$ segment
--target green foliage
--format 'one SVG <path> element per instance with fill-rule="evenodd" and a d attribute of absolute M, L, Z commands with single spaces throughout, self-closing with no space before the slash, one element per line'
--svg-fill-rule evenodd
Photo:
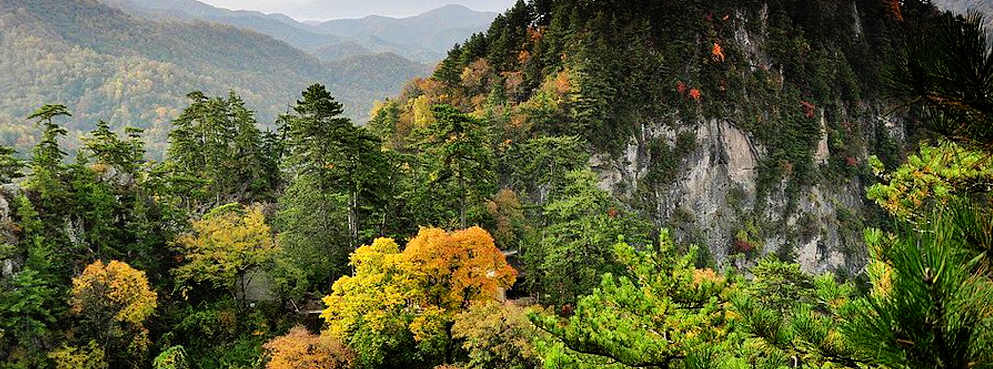
<path fill-rule="evenodd" d="M 923 117 L 922 124 L 950 139 L 988 149 L 993 139 L 993 132 L 990 128 L 993 117 L 993 97 L 990 84 L 983 82 L 993 76 L 993 49 L 988 41 L 988 30 L 984 28 L 983 16 L 974 11 L 965 18 L 948 13 L 934 16 L 934 20 L 915 30 L 911 35 L 907 46 L 902 56 L 887 72 L 887 80 L 891 87 L 892 96 L 904 102 L 906 106 L 919 111 Z"/>
<path fill-rule="evenodd" d="M 421 138 L 418 142 L 418 147 L 424 157 L 427 177 L 419 191 L 431 191 L 449 195 L 449 206 L 458 206 L 458 225 L 462 228 L 468 227 L 468 211 L 470 206 L 479 205 L 495 192 L 494 155 L 490 145 L 488 127 L 485 122 L 465 114 L 450 106 L 439 105 L 431 107 L 435 122 L 416 134 Z M 421 224 L 439 224 L 432 222 L 427 222 Z M 436 196 L 433 201 L 438 201 Z"/>
<path fill-rule="evenodd" d="M 523 247 L 526 270 L 530 276 L 528 281 L 533 291 L 552 304 L 572 304 L 597 285 L 601 274 L 609 272 L 621 273 L 612 247 L 622 235 L 631 242 L 640 245 L 650 239 L 652 226 L 622 209 L 620 204 L 608 193 L 598 188 L 596 175 L 590 171 L 573 171 L 565 174 L 563 188 L 550 195 L 550 201 L 543 207 L 544 224 L 536 228 Z"/>
<path fill-rule="evenodd" d="M 162 334 L 163 351 L 167 351 L 170 345 L 181 345 L 189 362 L 190 366 L 207 369 L 254 368 L 258 365 L 263 353 L 263 345 L 272 323 L 259 310 L 251 311 L 242 308 L 240 303 L 226 296 L 207 302 L 175 305 L 173 310 L 163 315 L 163 321 L 168 330 Z"/>
<path fill-rule="evenodd" d="M 346 208 L 347 199 L 342 195 L 318 191 L 317 180 L 309 176 L 299 176 L 286 189 L 279 201 L 280 209 L 274 224 L 279 233 L 276 241 L 289 257 L 293 265 L 308 275 L 309 285 L 324 289 L 331 285 L 336 277 L 347 273 L 347 259 L 350 252 Z"/>
<path fill-rule="evenodd" d="M 183 346 L 172 346 L 161 352 L 153 361 L 152 369 L 188 369 L 189 367 L 186 357 L 186 354 Z"/>
<path fill-rule="evenodd" d="M 851 313 L 852 285 L 839 285 L 830 274 L 815 276 L 802 272 L 799 265 L 784 263 L 773 258 L 765 258 L 749 270 L 755 277 L 735 298 L 732 309 L 740 316 L 740 326 L 750 337 L 748 343 L 760 347 L 748 360 L 758 360 L 764 355 L 784 361 L 792 360 L 813 367 L 844 367 L 857 368 L 859 363 L 854 354 L 852 347 L 841 333 L 840 326 Z"/>
<path fill-rule="evenodd" d="M 24 175 L 21 171 L 25 165 L 23 161 L 15 156 L 16 152 L 15 150 L 9 147 L 0 146 L 0 184 L 10 183 L 15 179 L 23 177 Z"/>
<path fill-rule="evenodd" d="M 243 100 L 233 92 L 225 99 L 221 97 L 210 98 L 200 92 L 194 92 L 187 95 L 192 103 L 173 123 L 175 127 L 169 135 L 171 142 L 167 158 L 174 163 L 178 175 L 196 178 L 206 186 L 205 198 L 194 204 L 194 208 L 217 206 L 232 202 L 250 203 L 273 199 L 280 180 L 277 163 L 282 153 L 266 143 L 266 135 L 258 129 L 253 112 L 247 109 Z"/>
<path fill-rule="evenodd" d="M 566 174 L 571 171 L 585 169 L 589 156 L 580 138 L 569 136 L 563 137 L 545 136 L 512 143 L 510 147 L 500 156 L 501 166 L 501 178 L 507 178 L 508 185 L 514 188 L 523 189 L 522 193 L 529 194 L 537 204 L 544 204 L 549 192 L 559 189 L 567 183 Z"/>
<path fill-rule="evenodd" d="M 968 240 L 960 235 L 985 225 L 969 222 L 959 222 L 959 218 L 938 211 L 930 218 L 930 222 L 916 230 L 903 227 L 895 237 L 888 237 L 878 230 L 866 231 L 866 239 L 872 251 L 871 276 L 874 288 L 871 294 L 855 302 L 855 314 L 842 328 L 858 352 L 860 358 L 889 368 L 959 368 L 988 366 L 993 360 L 991 348 L 993 323 L 989 308 L 993 302 L 993 281 L 985 274 L 977 274 L 980 259 L 966 252 Z"/>
<path fill-rule="evenodd" d="M 615 245 L 614 249 L 625 268 L 622 275 L 605 274 L 598 288 L 592 289 L 589 295 L 580 299 L 573 315 L 566 318 L 545 314 L 533 314 L 532 319 L 536 325 L 547 331 L 568 350 L 564 351 L 551 350 L 544 353 L 545 362 L 579 361 L 594 364 L 603 360 L 633 367 L 666 367 L 711 368 L 729 360 L 734 342 L 730 316 L 724 305 L 728 298 L 729 281 L 710 270 L 700 270 L 693 267 L 693 255 L 678 256 L 667 232 L 663 231 L 658 245 L 641 252 L 623 242 Z M 570 352 L 589 355 L 576 355 Z"/>
<path fill-rule="evenodd" d="M 33 269 L 24 269 L 17 275 L 11 278 L 5 278 L 0 284 L 0 327 L 0 354 L 11 364 L 19 360 L 7 355 L 17 351 L 24 351 L 25 357 L 21 358 L 22 363 L 29 366 L 37 364 L 43 358 L 38 357 L 45 347 L 41 345 L 50 333 L 49 329 L 56 321 L 59 311 L 54 308 L 57 296 L 53 284 Z"/>
<path fill-rule="evenodd" d="M 372 233 L 376 233 L 374 216 L 382 213 L 390 188 L 387 178 L 387 158 L 380 148 L 382 142 L 363 128 L 354 126 L 350 120 L 342 116 L 342 107 L 322 85 L 312 85 L 306 90 L 294 109 L 295 113 L 281 117 L 281 131 L 286 137 L 287 157 L 285 166 L 294 179 L 281 200 L 284 216 L 288 219 L 298 215 L 310 218 L 319 213 L 330 219 L 337 210 L 331 206 L 341 204 L 328 198 L 343 199 L 347 228 L 347 243 L 322 246 L 332 249 L 328 274 L 322 273 L 317 277 L 332 280 L 340 275 L 343 259 Z M 314 246 L 333 240 L 334 226 L 325 219 L 318 224 L 311 222 L 297 222 L 301 225 L 285 229 L 285 247 L 300 256 L 320 250 Z M 313 196 L 324 197 L 319 201 L 313 201 Z"/>
<path fill-rule="evenodd" d="M 874 201 L 892 215 L 900 219 L 916 221 L 928 216 L 931 207 L 943 207 L 955 202 L 973 198 L 986 193 L 993 182 L 993 166 L 989 161 L 989 157 L 985 152 L 971 150 L 949 142 L 942 142 L 936 145 L 922 144 L 917 154 L 908 156 L 907 162 L 889 173 L 884 173 L 882 163 L 877 159 L 869 159 L 873 169 L 885 182 L 873 185 L 867 191 L 868 198 Z"/>

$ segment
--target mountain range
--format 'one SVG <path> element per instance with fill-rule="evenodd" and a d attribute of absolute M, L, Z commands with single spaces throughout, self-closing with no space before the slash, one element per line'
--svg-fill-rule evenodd
<path fill-rule="evenodd" d="M 359 122 L 365 121 L 373 102 L 395 94 L 412 78 L 428 75 L 450 46 L 485 28 L 495 13 L 476 12 L 460 6 L 447 6 L 415 17 L 389 18 L 380 16 L 306 24 L 284 15 L 222 9 L 192 0 L 0 0 L 0 71 L 0 145 L 13 145 L 22 152 L 39 140 L 38 129 L 24 118 L 36 109 L 39 102 L 65 104 L 74 115 L 65 125 L 70 130 L 69 149 L 80 143 L 79 139 L 100 120 L 108 121 L 112 127 L 133 126 L 145 129 L 150 152 L 160 154 L 172 121 L 187 104 L 185 94 L 199 89 L 213 95 L 237 92 L 258 113 L 261 124 L 271 124 L 311 83 L 323 83 L 345 106 L 347 115 Z"/>
<path fill-rule="evenodd" d="M 355 19 L 337 19 L 321 22 L 299 22 L 284 14 L 268 14 L 256 11 L 222 9 L 194 0 L 100 0 L 129 14 L 152 20 L 205 21 L 223 24 L 250 30 L 267 35 L 324 59 L 329 56 L 349 56 L 387 52 L 392 52 L 417 62 L 432 63 L 439 61 L 455 43 L 465 40 L 469 35 L 486 30 L 497 14 L 493 12 L 479 12 L 462 5 L 441 4 L 433 10 L 414 16 L 399 18 L 371 15 Z"/>
<path fill-rule="evenodd" d="M 455 0 L 419 0 L 415 1 L 405 0 L 314 0 L 301 6 L 291 7 L 285 12 L 289 15 L 299 19 L 315 20 L 351 18 L 360 18 L 372 14 L 376 15 L 399 16 L 420 14 L 430 9 L 434 9 L 448 5 Z M 473 9 L 491 12 L 501 12 L 511 7 L 516 0 L 459 0 L 460 4 Z"/>

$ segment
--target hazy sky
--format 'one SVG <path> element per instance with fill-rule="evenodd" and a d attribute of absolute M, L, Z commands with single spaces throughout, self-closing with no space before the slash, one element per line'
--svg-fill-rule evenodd
<path fill-rule="evenodd" d="M 309 2 L 309 0 L 199 0 L 199 1 L 219 7 L 235 10 L 257 10 L 265 12 L 286 12 L 296 7 Z"/>
<path fill-rule="evenodd" d="M 308 11 L 310 7 L 301 10 L 306 5 L 316 3 L 337 4 L 349 4 L 351 12 L 347 12 L 349 17 L 355 16 L 354 12 L 363 12 L 366 7 L 377 10 L 368 10 L 380 15 L 399 16 L 413 15 L 428 11 L 446 3 L 462 4 L 479 11 L 494 11 L 501 12 L 509 8 L 517 0 L 450 0 L 444 1 L 398 0 L 265 0 L 198 0 L 205 3 L 224 8 L 236 10 L 257 10 L 270 13 L 277 12 L 299 17 L 311 18 L 299 13 Z M 323 18 L 322 14 L 311 14 L 319 18 Z M 396 4 L 394 9 L 390 9 L 392 4 Z M 348 3 L 355 3 L 353 7 Z"/>

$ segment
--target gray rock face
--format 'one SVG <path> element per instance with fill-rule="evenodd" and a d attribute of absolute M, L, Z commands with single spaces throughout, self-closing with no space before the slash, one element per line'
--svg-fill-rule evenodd
<path fill-rule="evenodd" d="M 13 244 L 18 242 L 15 229 L 12 206 L 14 199 L 21 190 L 19 186 L 10 184 L 0 186 L 0 250 L 13 249 Z M 0 279 L 9 278 L 13 276 L 20 268 L 23 261 L 13 257 L 8 257 L 8 255 L 0 254 Z"/>
<path fill-rule="evenodd" d="M 759 141 L 737 125 L 739 112 L 731 110 L 716 118 L 688 118 L 672 113 L 671 118 L 642 122 L 640 130 L 617 155 L 596 155 L 589 164 L 599 173 L 602 188 L 611 192 L 652 218 L 658 226 L 670 228 L 677 241 L 698 246 L 707 251 L 715 264 L 721 267 L 747 268 L 763 255 L 776 254 L 800 263 L 805 271 L 817 273 L 836 272 L 849 276 L 858 275 L 867 260 L 862 234 L 865 225 L 862 217 L 872 205 L 865 195 L 865 184 L 858 178 L 830 172 L 831 159 L 864 163 L 869 152 L 846 153 L 856 157 L 834 157 L 827 132 L 828 119 L 860 127 L 884 127 L 890 137 L 898 141 L 905 139 L 903 122 L 897 117 L 889 116 L 871 102 L 859 102 L 858 112 L 848 112 L 845 104 L 838 102 L 830 113 L 819 107 L 814 113 L 821 126 L 821 137 L 809 147 L 818 179 L 810 178 L 811 186 L 791 186 L 788 178 L 776 183 L 758 183 L 762 164 L 769 154 Z M 754 14 L 738 13 L 733 22 L 734 38 L 728 45 L 740 51 L 751 73 L 759 70 L 772 74 L 781 89 L 785 78 L 773 59 L 764 52 L 767 32 L 768 5 Z M 695 137 L 693 149 L 682 155 L 674 178 L 667 178 L 665 183 L 648 183 L 652 163 L 651 146 L 662 143 L 675 148 L 680 137 Z M 757 249 L 746 257 L 734 245 L 743 234 Z M 859 141 L 872 143 L 874 129 L 863 129 Z M 743 104 L 761 104 L 762 96 L 750 96 L 745 92 Z M 742 19 L 757 19 L 758 29 L 747 29 Z M 862 27 L 858 9 L 853 7 L 854 28 Z"/>
<path fill-rule="evenodd" d="M 856 274 L 865 263 L 861 233 L 857 216 L 868 204 L 863 187 L 855 181 L 845 184 L 820 184 L 801 189 L 793 205 L 789 204 L 786 181 L 773 185 L 767 196 L 757 199 L 759 165 L 766 150 L 735 125 L 725 120 L 711 119 L 689 126 L 675 122 L 644 126 L 642 136 L 631 141 L 621 157 L 612 159 L 604 155 L 595 156 L 590 162 L 601 178 L 600 187 L 621 197 L 631 199 L 648 170 L 651 158 L 643 157 L 648 140 L 661 140 L 674 146 L 677 134 L 692 134 L 696 139 L 695 149 L 681 162 L 678 177 L 670 184 L 661 186 L 655 195 L 657 201 L 649 215 L 661 226 L 671 228 L 677 240 L 707 249 L 718 266 L 748 267 L 761 255 L 742 256 L 734 253 L 733 242 L 737 234 L 750 226 L 759 230 L 760 246 L 758 254 L 787 253 L 808 272 L 819 273 L 842 270 Z M 828 154 L 825 134 L 816 150 L 815 162 L 827 163 Z M 668 127 L 680 127 L 678 131 Z"/>

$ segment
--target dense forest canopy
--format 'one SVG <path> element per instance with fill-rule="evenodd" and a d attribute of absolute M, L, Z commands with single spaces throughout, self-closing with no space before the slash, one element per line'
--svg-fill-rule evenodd
<path fill-rule="evenodd" d="M 368 125 L 356 125 L 330 87 L 315 82 L 301 87 L 269 125 L 240 92 L 217 93 L 183 85 L 182 111 L 159 113 L 169 128 L 157 133 L 98 120 L 68 149 L 78 117 L 71 106 L 40 101 L 24 116 L 40 134 L 28 153 L 0 145 L 0 367 L 5 368 L 778 368 L 988 368 L 993 366 L 993 304 L 990 116 L 993 56 L 982 17 L 941 13 L 928 2 L 873 0 L 666 1 L 521 0 L 483 32 L 454 47 L 430 78 L 412 80 L 397 98 L 379 102 Z M 753 198 L 772 204 L 778 190 L 796 207 L 831 182 L 853 183 L 872 210 L 847 213 L 845 241 L 858 272 L 813 273 L 790 249 L 764 249 L 765 236 L 827 233 L 814 222 L 774 222 L 729 206 L 726 217 L 741 217 L 739 231 L 718 244 L 693 243 L 695 230 L 658 213 L 662 190 L 677 183 L 704 141 L 699 127 L 736 129 L 759 153 Z M 159 42 L 190 45 L 233 30 L 205 24 L 199 34 L 172 34 L 102 7 L 80 7 L 74 17 L 22 12 L 60 3 L 0 0 L 0 29 L 29 32 L 34 22 L 58 23 L 36 42 L 75 39 L 93 57 L 150 58 L 185 52 Z M 265 50 L 219 50 L 170 65 L 208 73 L 214 64 L 252 76 L 266 75 L 294 86 L 309 77 L 241 58 L 249 54 L 320 68 L 278 42 Z M 645 157 L 649 169 L 624 186 L 607 182 L 603 162 Z M 169 136 L 162 161 L 148 161 L 148 134 Z M 733 159 L 727 152 L 708 155 L 716 168 Z M 90 22 L 86 11 L 106 11 L 103 22 Z M 52 90 L 80 87 L 53 81 Z M 146 32 L 117 35 L 115 27 Z M 779 215 L 803 219 L 793 208 Z M 144 91 L 120 92 L 140 99 Z"/>

